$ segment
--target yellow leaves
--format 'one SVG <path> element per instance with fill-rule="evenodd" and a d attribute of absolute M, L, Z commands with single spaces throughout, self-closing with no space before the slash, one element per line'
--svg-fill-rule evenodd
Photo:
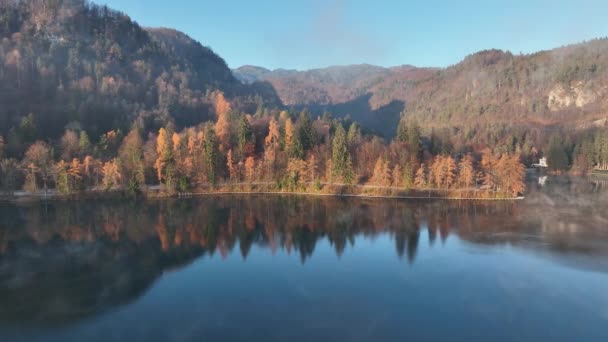
<path fill-rule="evenodd" d="M 265 138 L 265 145 L 268 150 L 269 147 L 273 148 L 277 146 L 279 141 L 280 136 L 280 132 L 278 123 L 274 117 L 270 120 L 269 125 L 269 130 L 268 134 Z"/>
<path fill-rule="evenodd" d="M 417 171 L 415 175 L 414 182 L 415 187 L 419 188 L 423 188 L 427 186 L 426 169 L 425 165 L 421 164 Z"/>
<path fill-rule="evenodd" d="M 160 127 L 159 132 L 159 133 L 157 137 L 157 146 L 156 150 L 159 157 L 163 155 L 166 151 L 168 147 L 167 144 L 167 133 L 165 129 Z"/>
<path fill-rule="evenodd" d="M 69 176 L 77 179 L 81 179 L 82 177 L 82 165 L 78 159 L 74 158 L 69 166 L 68 170 L 67 171 Z"/>
<path fill-rule="evenodd" d="M 111 188 L 114 186 L 119 184 L 121 177 L 116 159 L 112 159 L 104 164 L 102 168 L 103 181 L 102 182 L 105 188 Z"/>
<path fill-rule="evenodd" d="M 248 181 L 253 181 L 255 177 L 255 162 L 254 158 L 250 156 L 251 157 L 246 158 L 245 163 L 245 170 L 246 176 Z"/>
<path fill-rule="evenodd" d="M 285 122 L 285 150 L 289 151 L 294 138 L 294 126 L 292 121 L 289 117 Z"/>
<path fill-rule="evenodd" d="M 383 186 L 391 186 L 391 171 L 389 166 L 389 162 L 382 157 L 379 157 L 376 162 L 374 168 L 372 178 L 371 180 L 373 184 Z"/>
<path fill-rule="evenodd" d="M 217 116 L 217 121 L 215 127 L 216 134 L 220 142 L 220 146 L 224 149 L 228 147 L 230 138 L 230 130 L 229 113 L 231 109 L 230 103 L 226 100 L 222 92 L 218 92 L 216 99 L 215 107 Z"/>
<path fill-rule="evenodd" d="M 218 119 L 223 116 L 227 116 L 228 114 L 231 110 L 231 105 L 226 99 L 223 93 L 224 92 L 217 92 L 216 97 L 215 104 L 215 108 L 216 114 L 218 117 Z"/>
<path fill-rule="evenodd" d="M 172 138 L 173 148 L 174 152 L 178 153 L 180 148 L 181 140 L 181 139 L 178 133 L 173 133 Z"/>

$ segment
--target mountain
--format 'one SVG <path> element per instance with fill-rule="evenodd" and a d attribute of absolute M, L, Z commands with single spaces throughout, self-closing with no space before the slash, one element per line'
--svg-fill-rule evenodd
<path fill-rule="evenodd" d="M 516 55 L 500 50 L 486 50 L 466 57 L 461 63 L 445 68 L 418 68 L 411 66 L 385 68 L 367 65 L 355 65 L 286 73 L 278 71 L 254 72 L 254 67 L 239 68 L 232 71 L 239 80 L 264 80 L 271 83 L 284 103 L 294 107 L 305 107 L 319 112 L 329 111 L 338 116 L 348 115 L 368 124 L 374 129 L 389 136 L 394 135 L 401 113 L 428 128 L 456 128 L 462 131 L 477 127 L 500 124 L 551 127 L 555 126 L 583 128 L 605 124 L 608 120 L 608 39 L 599 39 L 527 55 Z"/>
<path fill-rule="evenodd" d="M 153 130 L 171 121 L 178 127 L 194 125 L 214 117 L 213 106 L 214 92 L 223 91 L 236 109 L 255 110 L 259 105 L 280 106 L 280 101 L 271 86 L 260 82 L 246 85 L 236 80 L 222 58 L 206 47 L 182 33 L 171 29 L 142 28 L 125 14 L 82 0 L 23 0 L 0 2 L 0 135 L 7 137 L 9 146 L 21 146 L 35 139 L 52 139 L 61 135 L 66 127 L 86 130 L 94 138 L 107 131 L 115 129 L 127 130 L 134 121 L 148 130 Z"/>

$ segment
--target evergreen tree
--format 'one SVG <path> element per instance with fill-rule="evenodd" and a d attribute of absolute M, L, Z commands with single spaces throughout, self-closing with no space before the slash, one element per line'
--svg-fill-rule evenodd
<path fill-rule="evenodd" d="M 550 169 L 554 171 L 566 171 L 569 167 L 569 160 L 566 147 L 562 142 L 562 140 L 559 135 L 554 135 L 550 140 L 547 152 L 547 162 Z"/>
<path fill-rule="evenodd" d="M 317 138 L 316 133 L 312 124 L 312 120 L 306 111 L 303 111 L 300 115 L 299 131 L 299 135 L 301 142 L 302 150 L 306 151 L 310 150 L 316 143 Z"/>
<path fill-rule="evenodd" d="M 354 175 L 352 168 L 352 160 L 348 149 L 347 142 L 346 132 L 341 124 L 337 124 L 332 144 L 332 172 L 333 176 L 341 177 L 345 183 L 349 184 L 353 181 Z"/>
<path fill-rule="evenodd" d="M 205 133 L 205 136 L 203 144 L 204 157 L 206 168 L 207 178 L 212 185 L 215 185 L 217 181 L 217 167 L 219 152 L 218 143 L 216 138 L 215 131 L 210 127 L 208 127 Z"/>

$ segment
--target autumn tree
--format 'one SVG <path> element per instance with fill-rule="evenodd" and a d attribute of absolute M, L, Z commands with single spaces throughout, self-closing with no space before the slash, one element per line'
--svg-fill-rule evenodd
<path fill-rule="evenodd" d="M 68 165 L 67 172 L 69 183 L 70 191 L 75 191 L 82 190 L 83 184 L 83 166 L 78 158 L 73 158 L 71 163 Z"/>
<path fill-rule="evenodd" d="M 157 158 L 154 167 L 157 171 L 157 175 L 158 179 L 161 184 L 164 182 L 165 186 L 170 193 L 175 189 L 175 163 L 173 155 L 172 141 L 170 140 L 170 136 L 165 128 L 160 128 L 157 138 Z"/>
<path fill-rule="evenodd" d="M 119 171 L 122 176 L 121 179 L 127 183 L 127 186 L 132 192 L 145 186 L 145 170 L 143 152 L 143 140 L 137 129 L 133 128 L 123 140 L 118 153 L 118 162 L 120 169 Z M 160 144 L 158 150 L 166 154 L 166 131 L 163 131 Z M 163 172 L 162 167 L 159 172 L 159 174 Z M 159 163 L 163 163 L 165 161 L 159 161 Z M 162 177 L 159 176 L 159 182 Z"/>
<path fill-rule="evenodd" d="M 473 164 L 473 159 L 470 154 L 465 155 L 459 163 L 458 172 L 458 181 L 459 185 L 465 188 L 469 188 L 474 184 L 475 180 L 475 172 Z"/>
<path fill-rule="evenodd" d="M 230 121 L 229 116 L 231 109 L 231 105 L 225 98 L 223 92 L 218 92 L 216 98 L 215 105 L 215 109 L 217 117 L 217 121 L 215 125 L 215 134 L 218 140 L 220 149 L 224 151 L 228 149 L 230 145 Z"/>
<path fill-rule="evenodd" d="M 79 138 L 76 132 L 72 130 L 66 130 L 60 141 L 61 151 L 61 159 L 66 160 L 70 160 L 75 157 L 79 155 L 80 146 L 79 142 Z"/>
<path fill-rule="evenodd" d="M 284 128 L 285 130 L 284 147 L 285 151 L 289 151 L 293 148 L 291 146 L 293 142 L 295 133 L 295 129 L 292 120 L 288 117 L 285 122 Z"/>
<path fill-rule="evenodd" d="M 483 183 L 484 187 L 495 190 L 498 184 L 497 176 L 496 172 L 496 168 L 498 161 L 497 159 L 489 149 L 484 150 L 482 155 L 481 164 L 483 179 Z"/>
<path fill-rule="evenodd" d="M 118 164 L 115 158 L 103 164 L 102 171 L 102 183 L 105 189 L 109 190 L 119 185 L 121 181 L 121 177 Z"/>
<path fill-rule="evenodd" d="M 24 163 L 24 167 L 26 170 L 26 180 L 25 187 L 27 191 L 34 192 L 38 190 L 38 179 L 42 182 L 44 191 L 46 192 L 48 188 L 48 182 L 52 174 L 53 168 L 51 150 L 45 142 L 38 141 L 31 145 L 25 153 Z"/>
<path fill-rule="evenodd" d="M 444 157 L 441 155 L 437 155 L 433 160 L 430 168 L 429 177 L 429 182 L 433 184 L 437 187 L 442 187 L 444 183 L 445 176 L 444 161 Z"/>
<path fill-rule="evenodd" d="M 415 187 L 419 188 L 423 188 L 427 186 L 427 184 L 426 169 L 424 164 L 421 164 L 419 168 L 417 170 L 415 175 L 414 182 Z"/>
<path fill-rule="evenodd" d="M 288 161 L 286 178 L 287 184 L 290 190 L 295 190 L 300 187 L 305 180 L 307 166 L 305 161 L 300 159 L 294 158 L 290 158 Z"/>
<path fill-rule="evenodd" d="M 516 154 L 511 155 L 503 154 L 496 164 L 496 172 L 500 189 L 505 192 L 513 196 L 516 196 L 525 191 L 525 170 L 523 165 L 520 161 L 520 156 Z"/>
<path fill-rule="evenodd" d="M 266 166 L 267 170 L 267 176 L 272 179 L 274 176 L 274 172 L 276 156 L 276 153 L 279 145 L 281 133 L 280 134 L 279 124 L 273 116 L 269 123 L 268 134 L 264 140 L 265 145 L 264 148 L 264 162 Z"/>
<path fill-rule="evenodd" d="M 376 162 L 374 167 L 373 174 L 371 179 L 373 184 L 384 186 L 391 186 L 391 173 L 388 162 L 384 157 L 379 157 Z"/>
<path fill-rule="evenodd" d="M 255 180 L 255 162 L 254 158 L 250 156 L 245 161 L 245 172 L 247 180 L 247 181 L 252 182 Z"/>
<path fill-rule="evenodd" d="M 401 166 L 397 163 L 396 163 L 391 172 L 393 180 L 392 182 L 392 186 L 397 187 L 401 187 L 403 184 L 403 176 Z"/>
<path fill-rule="evenodd" d="M 446 189 L 451 187 L 455 184 L 457 177 L 457 166 L 455 161 L 453 157 L 451 156 L 446 156 L 443 161 L 444 177 L 444 186 Z"/>
<path fill-rule="evenodd" d="M 306 162 L 308 180 L 313 181 L 313 182 L 317 180 L 318 176 L 318 164 L 317 159 L 314 153 L 310 153 L 310 154 Z"/>

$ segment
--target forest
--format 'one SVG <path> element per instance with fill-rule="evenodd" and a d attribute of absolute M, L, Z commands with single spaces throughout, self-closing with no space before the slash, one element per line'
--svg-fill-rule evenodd
<path fill-rule="evenodd" d="M 334 193 L 368 193 L 392 195 L 395 191 L 422 190 L 440 192 L 444 196 L 475 197 L 516 197 L 524 192 L 524 166 L 518 153 L 501 153 L 487 149 L 477 153 L 435 153 L 443 143 L 436 137 L 425 137 L 415 123 L 400 124 L 400 134 L 390 141 L 371 134 L 364 134 L 356 122 L 332 118 L 329 113 L 314 119 L 305 111 L 298 113 L 265 109 L 255 116 L 234 110 L 222 92 L 216 92 L 214 103 L 217 119 L 179 130 L 172 123 L 144 136 L 145 131 L 136 121 L 127 133 L 112 129 L 93 141 L 85 130 L 67 129 L 61 138 L 53 144 L 38 140 L 28 146 L 22 159 L 3 158 L 1 163 L 2 187 L 5 193 L 10 194 L 21 188 L 31 193 L 53 189 L 64 195 L 73 195 L 88 190 L 119 190 L 134 194 L 146 193 L 150 185 L 158 185 L 161 193 L 169 195 L 205 189 L 211 191 L 276 191 Z"/>

